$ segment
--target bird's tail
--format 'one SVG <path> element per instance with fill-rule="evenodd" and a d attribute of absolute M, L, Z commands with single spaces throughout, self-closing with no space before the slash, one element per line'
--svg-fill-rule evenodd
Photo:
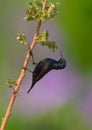
<path fill-rule="evenodd" d="M 34 85 L 33 83 L 27 92 L 28 94 L 30 92 Z"/>

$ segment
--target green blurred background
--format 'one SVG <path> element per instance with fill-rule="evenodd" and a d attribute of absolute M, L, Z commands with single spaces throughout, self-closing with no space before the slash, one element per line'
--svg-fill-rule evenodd
<path fill-rule="evenodd" d="M 14 129 L 21 130 L 72 130 L 91 130 L 92 128 L 92 83 L 92 79 L 91 81 L 92 75 L 92 0 L 52 0 L 60 3 L 59 10 L 59 14 L 55 18 L 55 19 L 43 25 L 42 30 L 45 28 L 50 31 L 50 39 L 58 41 L 59 50 L 54 53 L 46 48 L 42 48 L 39 44 L 34 49 L 34 53 L 36 62 L 45 57 L 50 57 L 58 59 L 59 58 L 61 50 L 67 62 L 67 66 L 65 70 L 60 72 L 53 72 L 46 76 L 46 78 L 39 83 L 37 88 L 36 86 L 33 91 L 28 96 L 26 93 L 31 83 L 32 76 L 28 73 L 24 80 L 20 89 L 20 92 L 14 105 L 13 112 L 11 117 L 7 125 L 6 130 Z M 0 1 L 0 75 L 1 73 L 0 80 L 0 122 L 1 122 L 8 104 L 12 91 L 6 84 L 6 79 L 17 79 L 19 75 L 26 53 L 27 48 L 26 50 L 25 46 L 20 45 L 16 40 L 16 36 L 17 32 L 25 32 L 30 43 L 31 43 L 34 32 L 36 27 L 36 23 L 28 23 L 22 19 L 25 15 L 26 3 L 30 1 L 23 0 L 17 1 L 19 0 L 15 0 L 11 1 L 9 0 L 7 1 Z M 32 69 L 35 67 L 31 65 L 28 66 Z M 53 80 L 56 78 L 55 82 Z"/>

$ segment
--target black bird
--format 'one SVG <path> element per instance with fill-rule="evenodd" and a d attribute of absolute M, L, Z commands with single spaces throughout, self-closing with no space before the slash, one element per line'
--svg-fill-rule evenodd
<path fill-rule="evenodd" d="M 63 69 L 66 67 L 66 61 L 61 55 L 61 58 L 57 61 L 53 59 L 49 58 L 46 58 L 42 60 L 38 63 L 34 69 L 34 71 L 33 72 L 26 68 L 25 69 L 33 73 L 32 82 L 32 84 L 30 88 L 27 92 L 28 94 L 33 87 L 37 81 L 38 81 L 43 77 L 44 77 L 45 74 L 54 69 L 56 70 Z"/>

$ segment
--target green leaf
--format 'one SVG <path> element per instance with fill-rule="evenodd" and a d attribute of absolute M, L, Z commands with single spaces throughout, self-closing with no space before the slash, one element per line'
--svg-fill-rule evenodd
<path fill-rule="evenodd" d="M 7 82 L 7 83 L 9 86 L 10 87 L 15 87 L 17 85 L 15 80 L 8 79 Z"/>
<path fill-rule="evenodd" d="M 57 7 L 58 4 L 56 3 L 47 3 L 46 6 L 44 13 L 42 10 L 43 2 L 39 0 L 35 0 L 27 4 L 28 6 L 28 10 L 27 8 L 26 13 L 27 15 L 23 18 L 26 19 L 28 21 L 32 21 L 32 20 L 36 21 L 40 21 L 40 19 L 43 23 L 44 22 L 52 18 L 56 15 L 58 11 L 56 10 L 58 10 Z"/>
<path fill-rule="evenodd" d="M 46 43 L 48 39 L 48 37 L 49 35 L 47 30 L 44 31 L 40 33 L 39 34 L 36 40 L 38 41 L 36 42 L 40 42 L 42 44 Z"/>
<path fill-rule="evenodd" d="M 55 3 L 49 3 L 48 7 L 46 11 L 47 11 L 47 19 L 53 18 L 56 14 L 57 16 L 58 11 L 57 6 L 59 4 Z"/>
<path fill-rule="evenodd" d="M 27 41 L 25 34 L 23 32 L 22 34 L 18 33 L 16 39 L 22 44 L 27 45 L 28 42 Z"/>
<path fill-rule="evenodd" d="M 36 40 L 38 41 L 36 42 L 39 42 L 42 46 L 46 46 L 53 51 L 57 50 L 58 49 L 57 45 L 55 41 L 48 41 L 49 34 L 47 30 L 44 31 L 40 33 L 39 34 Z"/>
<path fill-rule="evenodd" d="M 27 21 L 36 20 L 34 21 L 39 21 L 42 14 L 42 2 L 38 0 L 34 0 L 34 1 L 27 4 L 28 5 L 28 9 L 26 11 L 27 16 L 23 18 L 26 19 Z"/>

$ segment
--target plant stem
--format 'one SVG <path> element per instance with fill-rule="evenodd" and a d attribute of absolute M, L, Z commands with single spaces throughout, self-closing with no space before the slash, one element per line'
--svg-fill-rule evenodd
<path fill-rule="evenodd" d="M 17 86 L 16 84 L 15 89 L 12 95 L 9 103 L 4 117 L 1 124 L 0 130 L 4 130 L 6 126 L 6 124 L 7 124 L 9 119 L 12 112 L 12 109 L 16 98 L 18 94 L 18 91 L 23 80 L 25 76 L 26 72 L 26 70 L 24 69 L 22 69 L 18 78 L 16 82 Z M 30 53 L 36 44 L 36 39 L 39 33 L 42 22 L 40 21 L 39 20 L 36 31 L 34 35 L 34 37 L 32 43 L 29 48 L 24 61 L 23 68 L 26 68 L 29 62 L 30 58 Z M 46 6 L 47 0 L 44 0 L 43 4 L 42 11 L 44 11 Z"/>

